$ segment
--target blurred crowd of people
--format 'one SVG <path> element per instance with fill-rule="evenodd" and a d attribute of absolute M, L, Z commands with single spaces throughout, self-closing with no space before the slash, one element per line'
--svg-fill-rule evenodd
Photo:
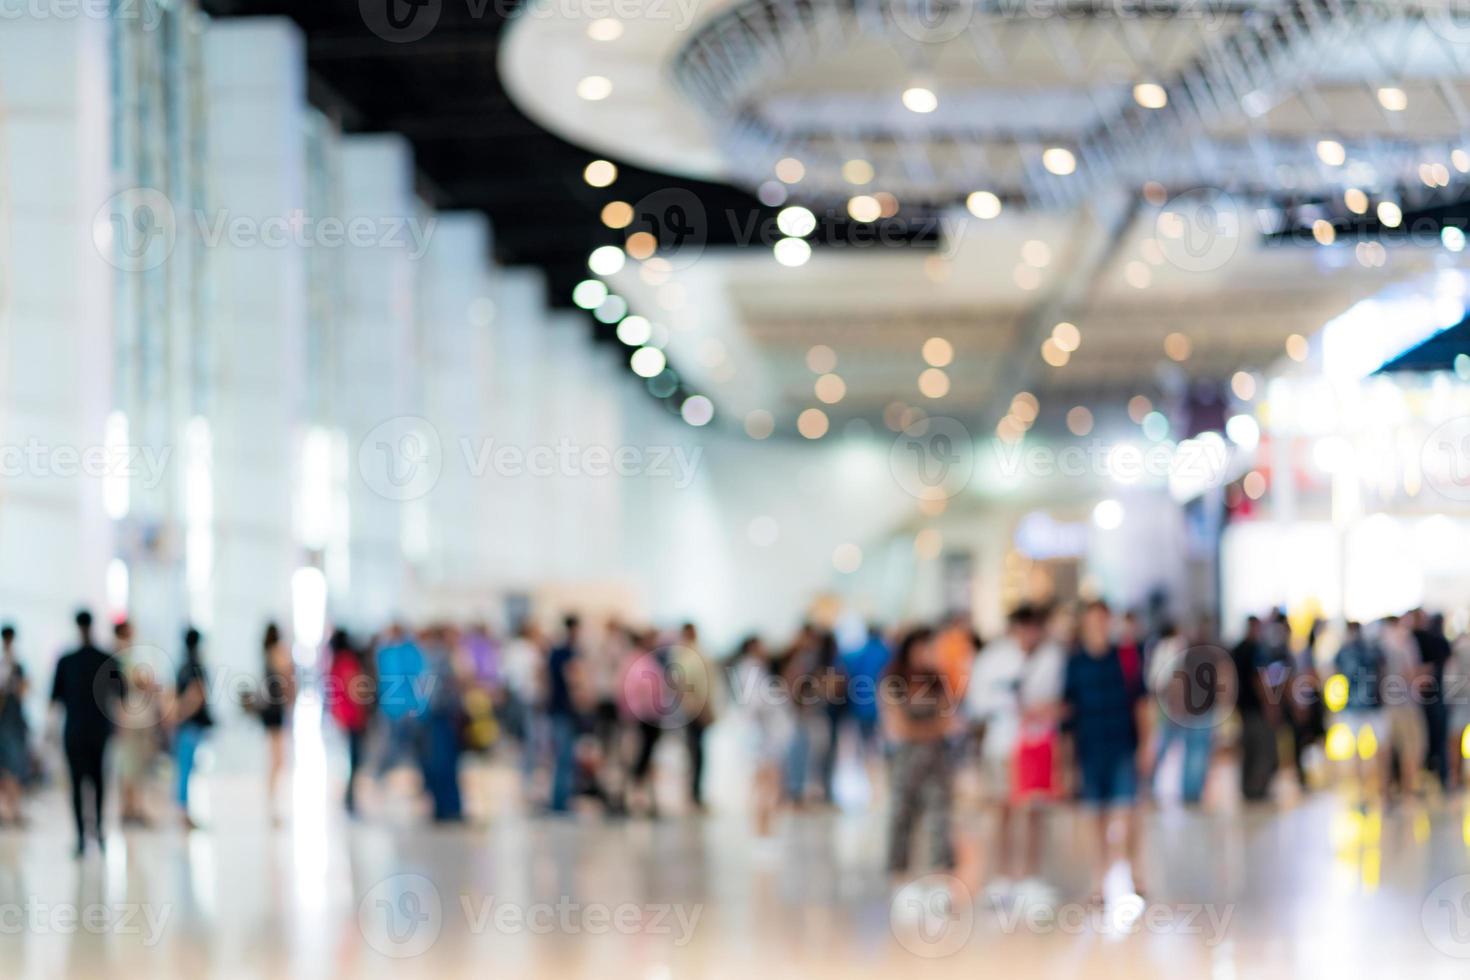
<path fill-rule="evenodd" d="M 55 740 L 68 773 L 79 851 L 102 837 L 107 764 L 114 770 L 124 826 L 151 822 L 160 772 L 171 774 L 173 811 L 186 827 L 195 828 L 189 802 L 198 749 L 225 717 L 251 716 L 267 735 L 265 794 L 273 821 L 283 813 L 279 793 L 289 761 L 287 734 L 300 691 L 315 693 L 345 749 L 343 805 L 356 815 L 362 782 L 404 766 L 416 770 L 428 813 L 439 823 L 464 819 L 460 763 L 465 752 L 499 755 L 515 767 L 523 799 L 536 813 L 565 814 L 592 807 L 612 817 L 704 810 L 710 727 L 725 725 L 744 767 L 712 776 L 741 781 L 758 842 L 771 842 L 781 812 L 837 805 L 839 761 L 866 775 L 869 798 L 887 799 L 887 869 L 900 881 L 913 870 L 916 841 L 935 868 L 958 867 L 957 799 L 967 786 L 994 817 L 971 872 L 995 890 L 1043 894 L 1045 816 L 1057 803 L 1079 802 L 1095 830 L 1094 891 L 1101 897 L 1113 873 L 1128 893 L 1143 894 L 1138 805 L 1156 794 L 1196 805 L 1238 768 L 1238 797 L 1253 803 L 1271 798 L 1283 760 L 1304 789 L 1317 780 L 1314 759 L 1353 760 L 1363 786 L 1388 794 L 1419 794 L 1426 775 L 1446 790 L 1459 788 L 1470 735 L 1470 637 L 1451 644 L 1441 617 L 1418 610 L 1369 625 L 1315 623 L 1296 633 L 1281 610 L 1246 620 L 1239 641 L 1227 648 L 1208 619 L 1186 628 L 1094 601 L 1057 608 L 1022 605 L 1011 611 L 1005 633 L 983 644 L 967 614 L 890 631 L 803 625 L 781 646 L 751 635 L 725 657 L 710 657 L 694 623 L 663 631 L 609 619 L 591 629 L 569 614 L 550 638 L 531 619 L 503 638 L 484 626 L 409 629 L 399 623 L 360 639 L 337 629 L 319 649 L 297 650 L 273 623 L 262 634 L 259 667 L 221 684 L 199 630 L 185 630 L 178 655 L 163 663 L 133 643 L 130 623 L 117 621 L 107 650 L 94 641 L 91 614 L 76 615 L 77 646 L 56 661 L 51 686 Z M 13 627 L 0 628 L 0 820 L 21 822 L 23 793 L 44 770 L 24 705 L 29 681 Z M 659 779 L 660 758 L 683 755 L 676 778 Z M 1167 790 L 1159 778 L 1176 755 L 1178 776 Z"/>

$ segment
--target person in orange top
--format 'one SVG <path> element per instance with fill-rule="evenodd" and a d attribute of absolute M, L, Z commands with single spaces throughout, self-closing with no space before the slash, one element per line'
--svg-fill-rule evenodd
<path fill-rule="evenodd" d="M 963 700 L 973 668 L 977 650 L 975 633 L 968 613 L 960 612 L 952 615 L 934 639 L 935 659 L 948 687 L 948 693 L 958 702 Z"/>

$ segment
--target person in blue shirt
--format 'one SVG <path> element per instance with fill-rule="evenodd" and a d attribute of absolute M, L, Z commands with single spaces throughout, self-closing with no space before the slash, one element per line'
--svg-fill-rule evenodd
<path fill-rule="evenodd" d="M 385 747 L 377 769 L 380 778 L 406 758 L 422 771 L 425 759 L 422 732 L 422 722 L 427 709 L 428 696 L 427 667 L 423 652 L 413 637 L 397 623 L 389 627 L 383 642 L 377 652 L 378 710 L 385 727 Z"/>
<path fill-rule="evenodd" d="M 875 624 L 869 627 L 865 641 L 862 645 L 843 654 L 842 665 L 848 677 L 847 697 L 850 714 L 857 729 L 859 746 L 864 760 L 870 760 L 875 756 L 881 735 L 877 692 L 879 680 L 892 657 L 892 652 L 879 627 Z"/>
<path fill-rule="evenodd" d="M 564 639 L 548 654 L 546 711 L 550 724 L 552 748 L 552 774 L 549 810 L 555 813 L 569 813 L 575 774 L 575 747 L 579 729 L 578 695 L 580 690 L 579 660 L 580 620 L 575 614 L 564 617 Z"/>
<path fill-rule="evenodd" d="M 1097 840 L 1094 897 L 1102 899 L 1105 873 L 1116 861 L 1125 860 L 1131 865 L 1135 892 L 1142 894 L 1137 809 L 1141 745 L 1147 744 L 1146 732 L 1145 689 L 1140 678 L 1127 672 L 1111 639 L 1111 610 L 1103 600 L 1094 600 L 1085 606 L 1081 619 L 1078 645 L 1067 662 L 1063 692 L 1066 730 L 1071 734 L 1080 777 L 1080 797 L 1083 804 L 1095 810 Z M 1109 831 L 1116 817 L 1124 823 L 1124 849 L 1120 854 Z"/>

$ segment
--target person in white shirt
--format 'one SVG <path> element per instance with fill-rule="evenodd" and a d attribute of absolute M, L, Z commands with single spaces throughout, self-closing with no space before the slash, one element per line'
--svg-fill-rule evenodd
<path fill-rule="evenodd" d="M 1423 687 L 1430 675 L 1423 662 L 1417 641 L 1407 621 L 1398 617 L 1388 617 L 1382 621 L 1379 638 L 1386 660 L 1385 676 L 1381 686 L 1390 745 L 1379 747 L 1379 751 L 1391 750 L 1399 760 L 1399 788 L 1405 794 L 1416 794 L 1420 776 L 1425 764 L 1427 745 L 1427 727 L 1422 708 L 1425 692 Z"/>
<path fill-rule="evenodd" d="M 997 815 L 994 861 L 999 873 L 991 877 L 991 891 L 1005 893 L 1014 881 L 1020 881 L 1023 889 L 1037 895 L 1046 888 L 1040 881 L 1043 806 L 1056 795 L 1055 764 L 1059 711 L 1066 658 L 1061 648 L 1046 637 L 1046 611 L 1026 603 L 1011 612 L 1007 635 L 987 645 L 979 654 L 966 694 L 966 711 L 972 723 L 982 728 L 981 761 L 984 793 Z M 1024 845 L 1017 839 L 1017 813 L 1024 815 Z"/>

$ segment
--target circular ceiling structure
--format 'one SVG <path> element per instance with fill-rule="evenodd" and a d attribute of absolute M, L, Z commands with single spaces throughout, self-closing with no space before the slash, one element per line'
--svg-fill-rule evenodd
<path fill-rule="evenodd" d="M 536 121 L 589 148 L 651 169 L 759 188 L 783 181 L 797 198 L 826 205 L 881 192 L 907 204 L 954 205 L 979 190 L 1010 206 L 1071 207 L 1105 190 L 1157 183 L 1171 194 L 1202 187 L 1255 197 L 1316 195 L 1342 203 L 1353 189 L 1387 199 L 1438 192 L 1445 166 L 1464 157 L 1464 128 L 1454 89 L 1467 75 L 1451 38 L 1429 11 L 1323 0 L 1256 0 L 1204 5 L 1188 0 L 875 0 L 629 0 L 616 17 L 594 17 L 547 2 L 529 6 L 509 31 L 500 56 L 506 88 Z"/>

